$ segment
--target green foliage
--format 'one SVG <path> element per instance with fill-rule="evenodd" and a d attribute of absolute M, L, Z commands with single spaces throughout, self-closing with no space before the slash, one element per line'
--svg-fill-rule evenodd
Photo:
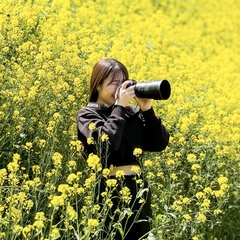
<path fill-rule="evenodd" d="M 99 213 L 94 203 L 94 185 L 98 180 L 81 154 L 82 146 L 76 135 L 76 115 L 78 110 L 86 105 L 88 93 L 91 70 L 96 61 L 102 58 L 111 57 L 118 59 L 128 67 L 131 78 L 137 80 L 168 79 L 172 88 L 171 97 L 166 101 L 154 101 L 153 106 L 157 115 L 161 116 L 164 124 L 169 130 L 171 135 L 170 143 L 167 149 L 160 153 L 146 153 L 143 158 L 143 171 L 151 185 L 154 215 L 153 222 L 153 232 L 156 239 L 238 239 L 240 230 L 238 216 L 240 212 L 240 179 L 239 144 L 240 140 L 239 79 L 239 37 L 238 24 L 239 8 L 236 1 L 213 1 L 145 0 L 135 1 L 47 0 L 24 1 L 0 0 L 0 190 L 0 239 L 88 239 L 89 235 L 101 232 L 104 224 L 102 217 L 108 211 L 107 206 Z M 125 217 L 130 213 L 125 205 L 121 210 Z M 124 227 L 120 224 L 115 228 L 124 233 Z M 114 239 L 113 231 L 108 237 Z M 139 195 L 145 190 L 139 188 Z"/>

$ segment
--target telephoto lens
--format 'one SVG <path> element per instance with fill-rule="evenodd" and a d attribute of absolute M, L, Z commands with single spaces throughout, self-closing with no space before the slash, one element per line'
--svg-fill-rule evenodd
<path fill-rule="evenodd" d="M 140 98 L 147 98 L 157 100 L 165 100 L 169 98 L 171 93 L 171 89 L 170 84 L 167 80 L 155 80 L 148 82 L 139 82 L 139 83 L 134 80 L 132 80 L 132 84 L 130 85 L 135 85 L 135 88 L 134 86 L 136 96 Z"/>

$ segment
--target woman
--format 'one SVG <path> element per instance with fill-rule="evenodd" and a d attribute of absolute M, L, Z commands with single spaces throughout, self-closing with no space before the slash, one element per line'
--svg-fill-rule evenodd
<path fill-rule="evenodd" d="M 107 134 L 109 141 L 109 152 L 107 160 L 102 158 L 102 165 L 111 169 L 110 175 L 113 179 L 117 171 L 124 171 L 125 176 L 124 183 L 131 191 L 133 214 L 130 219 L 134 222 L 126 221 L 127 229 L 124 233 L 124 239 L 128 239 L 135 240 L 147 235 L 150 230 L 150 225 L 148 220 L 152 218 L 150 192 L 145 197 L 145 204 L 141 205 L 136 203 L 135 199 L 137 192 L 135 172 L 132 167 L 141 165 L 138 158 L 133 153 L 135 148 L 139 148 L 145 151 L 160 151 L 165 149 L 169 141 L 169 133 L 163 125 L 160 118 L 156 117 L 153 109 L 151 105 L 151 99 L 139 98 L 135 95 L 134 86 L 128 86 L 131 82 L 126 67 L 120 62 L 114 59 L 103 59 L 96 63 L 91 74 L 89 102 L 86 108 L 81 109 L 77 115 L 78 137 L 83 144 L 87 155 L 91 153 L 96 153 L 96 146 L 87 143 L 87 138 L 97 139 L 99 134 Z M 131 106 L 128 105 L 133 98 L 139 107 Z M 89 123 L 94 123 L 97 130 L 89 130 Z M 122 239 L 118 231 L 115 239 Z M 115 197 L 114 204 L 118 204 Z M 135 223 L 137 220 L 146 220 Z M 145 181 L 145 188 L 147 186 Z"/>

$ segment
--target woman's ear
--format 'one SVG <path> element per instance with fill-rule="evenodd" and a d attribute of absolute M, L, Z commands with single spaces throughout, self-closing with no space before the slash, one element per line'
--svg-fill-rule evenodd
<path fill-rule="evenodd" d="M 96 88 L 97 92 L 100 91 L 101 87 L 101 85 L 99 83 L 98 86 Z"/>

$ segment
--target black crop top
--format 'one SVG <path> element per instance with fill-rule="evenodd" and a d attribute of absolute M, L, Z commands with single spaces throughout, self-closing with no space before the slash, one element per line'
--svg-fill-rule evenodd
<path fill-rule="evenodd" d="M 109 152 L 107 162 L 102 157 L 102 163 L 106 167 L 110 167 L 110 165 L 116 166 L 140 164 L 133 154 L 134 148 L 140 148 L 144 151 L 161 151 L 167 147 L 169 140 L 169 134 L 165 127 L 163 126 L 159 117 L 156 117 L 152 108 L 150 110 L 142 112 L 138 107 L 133 106 L 125 107 L 118 105 L 114 105 L 104 108 L 99 108 L 98 104 L 94 103 L 78 111 L 77 117 L 77 124 L 78 138 L 83 144 L 85 150 L 86 156 L 91 153 L 96 153 L 96 149 L 95 145 L 87 143 L 87 138 L 93 137 L 96 141 L 98 138 L 98 133 L 106 133 L 109 138 Z M 89 130 L 89 123 L 95 123 L 97 130 Z"/>

